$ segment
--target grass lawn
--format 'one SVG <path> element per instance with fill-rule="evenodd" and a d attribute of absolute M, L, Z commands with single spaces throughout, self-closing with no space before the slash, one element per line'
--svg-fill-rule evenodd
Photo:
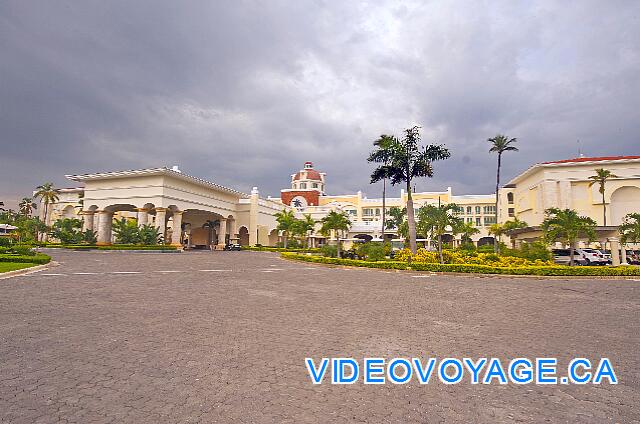
<path fill-rule="evenodd" d="M 35 266 L 38 264 L 30 263 L 16 263 L 4 262 L 0 262 L 0 273 L 2 273 L 17 270 Z"/>

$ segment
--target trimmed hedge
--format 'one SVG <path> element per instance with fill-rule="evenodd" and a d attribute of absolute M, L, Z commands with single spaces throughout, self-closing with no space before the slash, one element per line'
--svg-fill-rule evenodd
<path fill-rule="evenodd" d="M 259 251 L 282 252 L 287 252 L 302 253 L 307 252 L 311 253 L 313 252 L 318 253 L 322 252 L 320 248 L 283 248 L 264 246 L 257 247 L 253 246 L 242 246 L 240 250 L 255 251 Z"/>
<path fill-rule="evenodd" d="M 37 253 L 37 254 L 29 256 L 25 255 L 7 254 L 0 254 L 0 262 L 22 263 L 45 264 L 50 262 L 51 258 L 50 256 L 41 253 Z"/>
<path fill-rule="evenodd" d="M 177 250 L 177 246 L 165 245 L 123 245 L 115 244 L 113 245 L 106 245 L 102 246 L 90 245 L 62 245 L 62 247 L 66 249 L 81 250 L 148 250 L 169 251 L 173 251 Z"/>
<path fill-rule="evenodd" d="M 375 262 L 359 260 L 343 259 L 306 255 L 302 255 L 295 253 L 281 252 L 283 258 L 315 263 L 353 266 L 373 268 L 438 272 L 495 274 L 514 275 L 561 276 L 640 276 L 640 267 L 630 266 L 608 267 L 572 267 L 559 265 L 553 266 L 500 267 L 484 265 L 468 264 L 410 263 L 395 261 L 379 261 Z"/>

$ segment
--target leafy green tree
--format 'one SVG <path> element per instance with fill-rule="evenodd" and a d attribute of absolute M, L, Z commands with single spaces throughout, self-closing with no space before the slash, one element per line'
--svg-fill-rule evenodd
<path fill-rule="evenodd" d="M 625 216 L 623 222 L 619 227 L 619 231 L 621 235 L 621 241 L 623 244 L 630 243 L 640 243 L 640 213 L 630 213 Z"/>
<path fill-rule="evenodd" d="M 382 163 L 387 166 L 391 160 L 391 147 L 394 143 L 398 143 L 398 140 L 393 136 L 383 134 L 373 143 L 376 148 L 370 155 L 368 159 L 369 162 L 377 162 Z M 382 237 L 384 240 L 385 228 L 387 223 L 386 218 L 386 180 L 391 177 L 387 167 L 380 171 L 378 177 L 382 179 L 383 183 L 382 200 Z"/>
<path fill-rule="evenodd" d="M 455 227 L 461 227 L 462 218 L 456 215 L 460 211 L 460 207 L 453 203 L 448 204 L 436 205 L 426 205 L 419 209 L 418 214 L 418 231 L 422 234 L 427 234 L 433 239 L 437 239 L 438 243 L 438 250 L 440 259 L 440 263 L 444 263 L 442 249 L 443 245 L 442 241 L 442 237 L 445 233 L 450 232 Z"/>
<path fill-rule="evenodd" d="M 409 245 L 412 252 L 416 253 L 417 249 L 416 236 L 416 223 L 411 184 L 414 179 L 420 177 L 433 177 L 433 171 L 432 162 L 449 158 L 451 153 L 442 145 L 428 145 L 424 147 L 420 147 L 420 134 L 418 125 L 405 130 L 404 139 L 391 138 L 370 155 L 369 161 L 382 164 L 375 169 L 371 176 L 371 184 L 387 178 L 391 179 L 391 185 L 405 183 L 407 194 L 407 214 Z"/>
<path fill-rule="evenodd" d="M 454 233 L 461 234 L 461 244 L 469 244 L 473 243 L 472 238 L 473 235 L 480 233 L 480 230 L 471 222 L 463 222 L 461 219 L 454 229 Z"/>
<path fill-rule="evenodd" d="M 568 209 L 550 208 L 545 211 L 545 218 L 541 226 L 544 233 L 544 240 L 548 243 L 552 243 L 556 241 L 560 241 L 568 245 L 570 250 L 570 265 L 574 265 L 574 254 L 576 241 L 580 237 L 586 237 L 591 241 L 596 238 L 595 227 L 596 229 L 596 223 L 592 218 L 581 216 L 574 210 Z"/>
<path fill-rule="evenodd" d="M 123 218 L 113 221 L 113 227 L 112 225 L 113 232 L 116 238 L 116 243 L 121 244 L 136 244 L 140 243 L 140 235 L 138 226 L 136 220 L 129 220 L 123 217 Z"/>
<path fill-rule="evenodd" d="M 151 224 L 146 224 L 138 227 L 138 238 L 140 243 L 144 245 L 152 245 L 161 244 L 163 240 L 159 231 L 159 229 Z"/>
<path fill-rule="evenodd" d="M 30 216 L 35 209 L 37 208 L 37 204 L 33 201 L 33 199 L 28 197 L 24 197 L 20 202 L 21 203 L 18 204 L 19 212 L 26 217 Z"/>
<path fill-rule="evenodd" d="M 599 188 L 598 192 L 602 195 L 603 217 L 603 225 L 606 226 L 606 213 L 605 190 L 605 185 L 608 180 L 614 178 L 618 178 L 618 176 L 614 174 L 610 171 L 603 168 L 598 168 L 600 169 L 595 169 L 596 174 L 588 177 L 590 180 L 589 187 L 593 186 L 594 184 L 598 184 Z"/>
<path fill-rule="evenodd" d="M 489 151 L 492 152 L 497 153 L 497 169 L 496 178 L 495 201 L 495 220 L 498 224 L 498 196 L 500 181 L 501 159 L 503 153 L 509 151 L 518 151 L 518 148 L 513 145 L 517 142 L 517 138 L 509 138 L 506 136 L 498 133 L 497 135 L 487 140 L 491 143 L 491 147 Z M 494 251 L 497 253 L 499 249 L 497 237 L 494 241 Z"/>
<path fill-rule="evenodd" d="M 337 257 L 340 257 L 340 236 L 343 231 L 348 231 L 351 225 L 351 222 L 347 214 L 344 212 L 331 211 L 320 221 L 322 225 L 320 232 L 326 236 L 329 236 L 330 232 L 334 231 L 336 239 Z"/>
<path fill-rule="evenodd" d="M 390 217 L 386 221 L 386 228 L 392 229 L 396 229 L 397 235 L 401 237 L 408 238 L 408 227 L 406 218 L 407 214 L 406 208 L 391 207 L 388 213 Z"/>
<path fill-rule="evenodd" d="M 274 215 L 278 224 L 276 228 L 283 233 L 284 241 L 284 248 L 287 248 L 288 244 L 288 238 L 295 229 L 295 225 L 296 219 L 292 210 L 287 210 L 289 209 L 278 212 Z"/>
<path fill-rule="evenodd" d="M 305 214 L 303 219 L 296 219 L 293 226 L 294 228 L 294 232 L 299 235 L 303 238 L 308 248 L 312 247 L 311 246 L 311 240 L 310 236 L 312 235 L 315 228 L 316 221 L 312 218 L 310 214 Z"/>
<path fill-rule="evenodd" d="M 83 234 L 81 230 L 82 226 L 82 220 L 71 218 L 63 218 L 55 221 L 49 233 L 49 235 L 64 244 L 77 244 L 83 242 Z"/>

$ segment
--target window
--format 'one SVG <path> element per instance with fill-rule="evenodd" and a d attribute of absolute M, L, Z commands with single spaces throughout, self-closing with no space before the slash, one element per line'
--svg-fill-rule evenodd
<path fill-rule="evenodd" d="M 466 213 L 469 215 L 473 214 L 472 213 L 472 208 L 471 206 L 467 206 L 466 209 Z"/>
<path fill-rule="evenodd" d="M 355 216 L 357 215 L 357 211 L 354 209 L 349 209 L 345 211 L 351 216 Z"/>
<path fill-rule="evenodd" d="M 313 183 L 312 186 L 312 188 L 318 188 L 318 184 L 317 183 Z"/>
<path fill-rule="evenodd" d="M 484 209 L 483 207 L 484 214 L 495 214 L 496 210 L 495 206 L 491 205 L 493 206 L 484 206 Z"/>
<path fill-rule="evenodd" d="M 381 212 L 380 208 L 376 208 L 375 212 L 376 216 L 380 216 Z"/>
<path fill-rule="evenodd" d="M 481 207 L 479 206 L 475 206 L 475 214 L 479 215 L 481 212 Z"/>
<path fill-rule="evenodd" d="M 485 216 L 484 219 L 484 226 L 488 226 L 496 223 L 496 219 L 495 216 Z"/>
<path fill-rule="evenodd" d="M 510 217 L 514 217 L 515 215 L 515 209 L 513 208 L 508 208 L 508 216 Z"/>
<path fill-rule="evenodd" d="M 480 217 L 476 217 L 475 220 L 476 220 L 476 224 L 475 225 L 479 227 L 480 225 L 481 227 L 481 219 Z"/>
<path fill-rule="evenodd" d="M 300 189 L 305 189 L 307 188 L 307 184 L 305 183 L 300 183 Z"/>
<path fill-rule="evenodd" d="M 363 216 L 368 217 L 372 217 L 374 213 L 373 214 L 373 209 L 369 208 L 365 208 L 361 211 L 363 212 Z"/>
<path fill-rule="evenodd" d="M 508 192 L 510 193 L 507 193 L 507 199 L 509 204 L 513 204 L 514 202 L 514 194 L 512 192 Z"/>
<path fill-rule="evenodd" d="M 471 223 L 473 222 L 473 218 L 471 217 L 467 217 L 466 220 L 467 223 Z"/>

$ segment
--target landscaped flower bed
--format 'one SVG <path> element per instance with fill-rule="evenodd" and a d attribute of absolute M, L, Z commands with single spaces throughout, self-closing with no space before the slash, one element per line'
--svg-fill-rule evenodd
<path fill-rule="evenodd" d="M 255 251 L 259 251 L 282 252 L 309 252 L 318 253 L 322 250 L 318 248 L 283 248 L 276 247 L 260 246 L 256 247 L 252 246 L 242 246 L 242 250 Z"/>
<path fill-rule="evenodd" d="M 24 263 L 43 264 L 50 263 L 51 257 L 45 254 L 39 253 L 31 255 L 13 254 L 9 253 L 0 254 L 0 263 Z"/>
<path fill-rule="evenodd" d="M 532 261 L 521 257 L 498 255 L 494 253 L 486 253 L 471 251 L 443 250 L 443 258 L 445 264 L 462 264 L 485 265 L 497 267 L 517 267 L 540 266 L 554 266 L 555 264 L 550 261 L 536 260 Z M 440 263 L 440 258 L 438 252 L 420 248 L 414 256 L 409 249 L 404 249 L 396 252 L 394 259 L 397 261 L 408 263 L 409 259 L 413 263 Z"/>
<path fill-rule="evenodd" d="M 81 250 L 147 250 L 151 251 L 155 250 L 160 251 L 173 251 L 177 250 L 177 246 L 167 245 L 134 245 L 116 244 L 111 245 L 105 245 L 101 246 L 91 245 L 62 245 L 62 247 L 66 249 Z"/>
<path fill-rule="evenodd" d="M 572 267 L 559 265 L 497 266 L 474 264 L 447 264 L 416 262 L 409 263 L 398 261 L 368 261 L 332 258 L 312 255 L 305 255 L 289 252 L 282 252 L 281 257 L 288 259 L 316 263 L 386 269 L 460 273 L 502 274 L 509 275 L 567 276 L 640 276 L 640 267 L 627 266 L 611 267 Z"/>

